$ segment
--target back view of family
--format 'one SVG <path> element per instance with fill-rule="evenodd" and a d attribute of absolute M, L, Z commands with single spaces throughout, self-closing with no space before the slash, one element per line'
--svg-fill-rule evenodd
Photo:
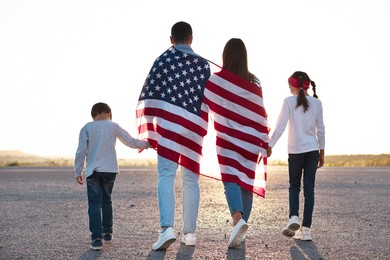
<path fill-rule="evenodd" d="M 119 125 L 112 121 L 112 112 L 108 105 L 100 102 L 93 105 L 91 112 L 93 121 L 86 123 L 80 132 L 78 146 L 75 158 L 75 175 L 77 183 L 82 185 L 86 182 L 87 190 L 89 226 L 92 241 L 90 247 L 94 250 L 102 250 L 104 243 L 113 242 L 113 213 L 111 197 L 116 177 L 119 171 L 115 147 L 117 139 L 130 148 L 143 149 L 152 148 L 157 151 L 157 166 L 158 176 L 157 191 L 161 230 L 156 241 L 152 246 L 152 250 L 165 250 L 177 239 L 174 230 L 175 197 L 174 182 L 179 165 L 183 184 L 182 194 L 183 198 L 182 213 L 183 222 L 181 242 L 187 246 L 196 246 L 196 230 L 200 200 L 199 171 L 191 166 L 190 161 L 198 161 L 197 154 L 188 160 L 188 155 L 184 155 L 178 145 L 182 141 L 166 136 L 178 134 L 159 127 L 147 130 L 155 133 L 139 139 L 133 137 Z M 322 105 L 316 93 L 316 85 L 305 72 L 296 71 L 288 79 L 288 87 L 292 95 L 284 99 L 275 129 L 268 141 L 268 145 L 264 151 L 263 156 L 270 157 L 274 146 L 289 124 L 288 137 L 289 206 L 288 225 L 281 231 L 285 236 L 306 241 L 312 241 L 311 233 L 312 217 L 314 206 L 314 189 L 317 169 L 324 165 L 325 130 Z M 228 207 L 232 216 L 233 227 L 227 244 L 227 248 L 238 248 L 245 239 L 245 234 L 248 228 L 248 222 L 252 208 L 253 192 L 231 178 L 226 179 L 221 175 Z M 201 98 L 211 73 L 207 61 L 193 51 L 191 47 L 193 38 L 190 23 L 178 22 L 172 26 L 170 39 L 174 53 L 196 58 L 198 68 L 203 68 L 202 76 L 179 86 L 188 92 L 199 91 Z M 260 80 L 248 70 L 247 49 L 242 39 L 232 38 L 225 45 L 222 56 L 223 68 L 254 84 L 261 90 Z M 149 106 L 137 120 L 141 120 L 145 117 L 157 117 L 169 121 L 169 117 L 174 117 L 177 110 L 167 111 L 175 103 L 149 98 Z M 159 74 L 159 80 L 166 83 L 159 85 L 160 93 L 167 93 L 178 87 L 171 84 L 174 73 L 167 72 L 163 75 Z M 299 218 L 299 198 L 303 178 L 304 204 L 302 222 Z M 165 51 L 154 64 L 144 86 L 148 87 L 149 82 L 155 80 L 150 76 L 157 62 L 161 62 L 167 53 Z M 179 136 L 188 136 L 192 141 L 191 133 L 182 128 Z M 308 94 L 311 85 L 313 96 Z M 165 110 L 161 112 L 161 101 Z M 197 145 L 202 146 L 201 140 Z M 230 120 L 228 115 L 226 121 Z"/>

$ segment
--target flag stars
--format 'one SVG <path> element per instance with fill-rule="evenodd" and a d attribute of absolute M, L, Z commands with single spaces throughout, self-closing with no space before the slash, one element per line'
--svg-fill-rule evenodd
<path fill-rule="evenodd" d="M 153 91 L 149 91 L 148 94 L 148 96 L 153 96 L 154 94 L 154 92 Z"/>
<path fill-rule="evenodd" d="M 188 74 L 186 70 L 183 70 L 182 73 L 182 75 L 186 76 Z"/>
<path fill-rule="evenodd" d="M 170 67 L 171 70 L 175 70 L 176 68 L 176 66 L 172 64 Z"/>
<path fill-rule="evenodd" d="M 179 62 L 178 65 L 181 69 L 184 65 L 182 64 L 184 63 Z"/>
<path fill-rule="evenodd" d="M 180 74 L 178 73 L 176 73 L 175 76 L 176 79 L 180 78 Z"/>
<path fill-rule="evenodd" d="M 184 107 L 187 107 L 188 104 L 184 101 L 182 104 Z"/>
<path fill-rule="evenodd" d="M 159 73 L 157 73 L 156 76 L 156 78 L 160 79 L 162 75 Z"/>
<path fill-rule="evenodd" d="M 159 65 L 161 68 L 164 64 L 161 60 L 158 65 Z"/>
<path fill-rule="evenodd" d="M 164 81 L 162 81 L 162 85 L 165 86 L 167 85 L 167 83 L 164 79 Z"/>
<path fill-rule="evenodd" d="M 156 91 L 160 91 L 161 87 L 157 85 L 156 87 L 155 85 L 155 89 Z"/>
<path fill-rule="evenodd" d="M 174 81 L 173 80 L 173 79 L 170 75 L 168 78 L 169 83 L 170 82 Z"/>
<path fill-rule="evenodd" d="M 169 70 L 166 68 L 164 68 L 163 71 L 164 74 L 168 74 Z"/>
<path fill-rule="evenodd" d="M 171 101 L 174 102 L 176 102 L 176 98 L 175 97 L 171 97 Z"/>
<path fill-rule="evenodd" d="M 191 80 L 190 79 L 186 79 L 186 82 L 189 86 L 191 84 Z"/>

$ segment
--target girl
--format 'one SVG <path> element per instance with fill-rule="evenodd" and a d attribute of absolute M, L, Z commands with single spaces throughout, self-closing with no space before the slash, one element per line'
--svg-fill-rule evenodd
<path fill-rule="evenodd" d="M 288 237 L 309 241 L 312 239 L 310 231 L 312 220 L 312 216 L 314 205 L 314 195 L 315 177 L 317 168 L 324 166 L 325 128 L 323 121 L 323 110 L 321 101 L 319 101 L 316 92 L 316 85 L 305 72 L 297 71 L 292 74 L 288 81 L 289 86 L 292 96 L 285 98 L 282 109 L 279 116 L 275 130 L 269 142 L 267 152 L 267 156 L 272 155 L 272 149 L 285 130 L 287 123 L 289 123 L 288 144 L 288 153 L 289 181 L 290 185 L 289 190 L 289 223 L 282 233 Z M 299 219 L 299 198 L 302 174 L 303 174 L 304 204 L 302 227 L 300 228 Z M 313 97 L 309 96 L 307 91 L 312 84 L 313 89 Z M 300 229 L 300 233 L 295 234 L 298 229 Z"/>

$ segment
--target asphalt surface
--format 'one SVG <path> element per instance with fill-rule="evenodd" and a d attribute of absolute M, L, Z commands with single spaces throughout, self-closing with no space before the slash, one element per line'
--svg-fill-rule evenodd
<path fill-rule="evenodd" d="M 0 169 L 0 259 L 390 259 L 390 168 L 322 168 L 317 174 L 316 197 L 312 229 L 313 242 L 298 241 L 284 237 L 281 233 L 288 221 L 288 179 L 286 167 L 269 167 L 266 198 L 255 197 L 253 208 L 245 243 L 239 249 L 228 249 L 226 245 L 232 226 L 223 191 L 222 183 L 205 177 L 201 177 L 201 201 L 197 232 L 197 246 L 188 247 L 180 243 L 181 235 L 181 179 L 179 174 L 176 182 L 177 200 L 176 222 L 174 228 L 178 240 L 165 251 L 152 251 L 151 246 L 158 237 L 159 223 L 156 190 L 157 177 L 155 167 L 143 168 L 123 167 L 115 185 L 113 195 L 114 217 L 114 240 L 100 251 L 92 251 L 89 247 L 90 243 L 88 225 L 86 187 L 76 184 L 71 168 L 34 168 L 10 167 Z"/>

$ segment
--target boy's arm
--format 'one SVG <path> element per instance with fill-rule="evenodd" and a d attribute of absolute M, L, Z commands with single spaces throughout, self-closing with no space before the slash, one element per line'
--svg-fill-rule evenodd
<path fill-rule="evenodd" d="M 79 138 L 79 142 L 75 157 L 75 168 L 74 168 L 76 180 L 81 186 L 83 184 L 82 171 L 83 173 L 85 159 L 87 154 L 88 146 L 88 141 L 87 134 L 84 128 L 80 131 Z"/>
<path fill-rule="evenodd" d="M 150 146 L 149 142 L 135 138 L 132 137 L 127 131 L 122 128 L 117 124 L 116 123 L 117 134 L 118 138 L 122 143 L 131 148 L 146 149 L 148 149 Z"/>

